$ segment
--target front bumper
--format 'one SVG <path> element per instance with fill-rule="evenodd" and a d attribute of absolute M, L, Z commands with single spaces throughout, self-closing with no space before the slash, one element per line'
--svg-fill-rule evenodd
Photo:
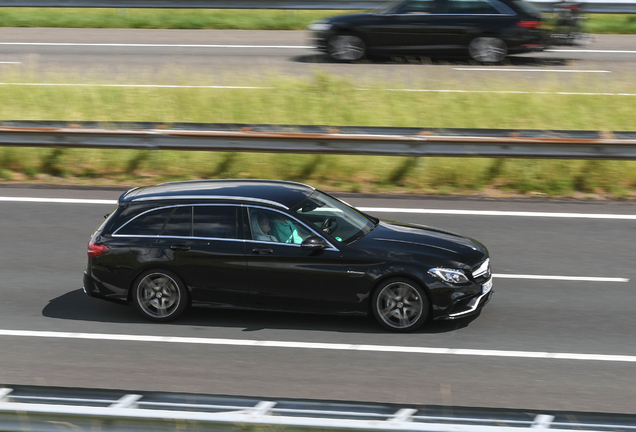
<path fill-rule="evenodd" d="M 448 302 L 446 307 L 438 309 L 433 319 L 438 320 L 451 320 L 466 317 L 477 313 L 491 300 L 493 293 L 493 282 L 492 277 L 488 273 L 488 278 L 477 285 L 479 291 L 470 296 L 461 298 L 460 299 Z"/>
<path fill-rule="evenodd" d="M 468 302 L 465 306 L 455 309 L 455 311 L 445 316 L 439 317 L 438 319 L 452 320 L 470 316 L 474 314 L 479 313 L 482 308 L 490 301 L 493 295 L 492 289 L 490 292 L 475 297 Z"/>

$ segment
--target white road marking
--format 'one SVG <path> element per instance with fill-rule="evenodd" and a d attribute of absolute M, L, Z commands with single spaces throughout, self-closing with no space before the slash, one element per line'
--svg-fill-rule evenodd
<path fill-rule="evenodd" d="M 118 201 L 116 200 L 107 200 L 85 199 L 54 198 L 44 198 L 22 197 L 0 197 L 0 202 L 19 202 L 42 203 L 52 203 L 75 204 L 100 204 L 117 205 Z"/>
<path fill-rule="evenodd" d="M 493 274 L 492 276 L 496 278 L 509 279 L 518 279 L 541 280 L 573 281 L 598 282 L 611 282 L 626 283 L 630 280 L 626 278 L 615 278 L 593 277 L 564 276 L 531 275 L 503 274 Z"/>
<path fill-rule="evenodd" d="M 4 61 L 0 61 L 0 64 L 21 64 L 21 62 L 16 62 Z"/>
<path fill-rule="evenodd" d="M 10 83 L 0 82 L 0 86 L 52 86 L 75 87 L 85 87 L 140 88 L 179 88 L 202 89 L 264 89 L 273 90 L 278 89 L 275 87 L 237 86 L 203 85 L 171 85 L 149 84 L 101 84 L 97 83 L 93 84 L 87 83 L 80 84 L 70 83 Z M 525 91 L 516 91 L 512 90 L 508 91 L 468 90 L 434 89 L 381 89 L 384 91 L 407 92 L 422 92 L 445 93 L 482 93 L 505 94 L 532 94 L 555 95 L 599 96 L 636 96 L 636 93 L 591 93 L 569 92 L 545 92 L 539 91 L 535 92 Z M 371 89 L 358 88 L 357 91 L 370 91 Z"/>
<path fill-rule="evenodd" d="M 245 48 L 252 49 L 256 48 L 271 49 L 314 49 L 316 46 L 276 45 L 243 45 L 221 44 L 156 44 L 128 43 L 83 43 L 61 42 L 0 42 L 0 45 L 25 46 L 75 46 L 98 47 L 156 47 L 195 48 Z M 628 50 L 603 50 L 581 49 L 547 49 L 546 52 L 575 53 L 607 53 L 630 54 L 636 54 L 636 51 Z"/>
<path fill-rule="evenodd" d="M 436 209 L 398 208 L 376 207 L 356 207 L 363 212 L 392 213 L 424 214 L 463 215 L 486 216 L 534 217 L 555 218 L 592 219 L 627 220 L 636 220 L 636 215 L 618 214 L 597 214 L 575 213 L 532 212 L 496 211 L 462 210 Z M 27 197 L 6 197 L 0 196 L 0 202 L 22 202 L 45 203 L 80 204 L 95 204 L 116 205 L 119 201 L 113 200 L 80 199 L 68 198 L 49 198 Z"/>
<path fill-rule="evenodd" d="M 602 219 L 625 220 L 636 220 L 636 215 L 614 214 L 597 214 L 575 213 L 530 212 L 500 211 L 457 210 L 435 209 L 394 208 L 370 207 L 358 207 L 358 209 L 365 212 L 392 213 L 427 214 L 464 215 L 487 216 L 533 217 L 560 218 Z"/>
<path fill-rule="evenodd" d="M 482 93 L 505 94 L 532 94 L 555 95 L 566 95 L 589 96 L 636 96 L 636 93 L 594 93 L 572 92 L 560 92 L 556 91 L 552 92 L 540 91 L 534 91 L 494 90 L 465 90 L 443 89 L 382 89 L 385 91 L 408 92 L 421 92 L 444 93 Z M 359 90 L 371 90 L 369 89 L 356 89 Z"/>
<path fill-rule="evenodd" d="M 547 72 L 570 73 L 611 73 L 611 71 L 603 70 L 579 70 L 557 69 L 528 69 L 488 68 L 453 68 L 453 70 L 466 71 L 489 71 L 512 72 Z"/>
<path fill-rule="evenodd" d="M 70 43 L 64 42 L 56 43 L 52 42 L 48 43 L 42 42 L 0 42 L 0 45 L 5 45 L 44 46 L 74 46 L 97 47 L 160 47 L 164 48 L 168 47 L 181 48 L 246 48 L 279 49 L 313 49 L 313 46 L 285 46 L 263 45 L 231 45 L 221 44 L 217 45 L 213 44 L 151 44 L 131 43 L 127 44 L 115 43 Z"/>
<path fill-rule="evenodd" d="M 465 349 L 399 346 L 370 345 L 281 341 L 238 339 L 183 337 L 140 335 L 88 333 L 55 332 L 51 331 L 0 330 L 0 336 L 11 337 L 31 337 L 65 339 L 134 342 L 171 343 L 224 346 L 262 347 L 275 348 L 332 350 L 360 352 L 379 352 L 417 354 L 438 354 L 464 356 L 497 357 L 528 359 L 568 360 L 590 361 L 623 362 L 636 363 L 636 356 L 628 355 L 593 354 L 546 352 Z"/>
<path fill-rule="evenodd" d="M 111 87 L 134 88 L 196 88 L 219 89 L 277 89 L 274 87 L 262 87 L 240 86 L 224 86 L 202 85 L 151 85 L 129 84 L 83 84 L 61 83 L 0 83 L 3 86 L 53 86 L 76 87 Z"/>
<path fill-rule="evenodd" d="M 624 50 L 596 50 L 576 49 L 549 49 L 545 52 L 560 52 L 565 53 L 569 52 L 578 53 L 613 53 L 632 54 L 636 54 L 636 51 Z"/>

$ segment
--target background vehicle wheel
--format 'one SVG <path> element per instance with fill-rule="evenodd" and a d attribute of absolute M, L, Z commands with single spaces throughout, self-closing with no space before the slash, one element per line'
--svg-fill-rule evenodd
<path fill-rule="evenodd" d="M 355 61 L 361 59 L 365 54 L 365 44 L 359 37 L 352 35 L 335 35 L 329 39 L 327 51 L 329 56 L 336 61 Z"/>
<path fill-rule="evenodd" d="M 486 63 L 498 63 L 504 60 L 507 55 L 507 47 L 504 41 L 495 37 L 477 37 L 470 42 L 469 47 L 469 54 L 471 58 L 479 62 Z"/>
<path fill-rule="evenodd" d="M 140 311 L 143 316 L 152 321 L 165 322 L 173 320 L 183 313 L 188 304 L 188 295 L 185 287 L 178 277 L 170 272 L 163 270 L 152 270 L 142 273 L 134 282 L 132 297 L 135 307 Z"/>
<path fill-rule="evenodd" d="M 412 331 L 420 327 L 426 321 L 429 311 L 429 301 L 424 291 L 419 285 L 414 282 L 404 278 L 394 278 L 383 282 L 375 291 L 372 300 L 372 310 L 375 317 L 380 324 L 386 328 L 398 332 L 407 332 Z"/>

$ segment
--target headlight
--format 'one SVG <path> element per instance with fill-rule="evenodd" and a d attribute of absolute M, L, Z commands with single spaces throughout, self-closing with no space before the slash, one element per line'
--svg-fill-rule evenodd
<path fill-rule="evenodd" d="M 323 31 L 327 31 L 331 29 L 332 28 L 332 24 L 322 23 L 313 23 L 309 25 L 307 29 L 310 31 L 320 32 Z"/>
<path fill-rule="evenodd" d="M 463 271 L 459 269 L 437 268 L 433 268 L 428 271 L 429 273 L 445 282 L 456 284 L 465 283 L 469 282 Z"/>

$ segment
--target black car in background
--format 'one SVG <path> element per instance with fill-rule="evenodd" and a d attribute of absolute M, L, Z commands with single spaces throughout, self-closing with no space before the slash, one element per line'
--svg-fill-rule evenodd
<path fill-rule="evenodd" d="M 119 198 L 118 206 L 95 231 L 88 245 L 88 263 L 84 275 L 84 290 L 90 296 L 134 305 L 147 319 L 165 322 L 177 318 L 190 305 L 227 305 L 251 308 L 308 312 L 372 314 L 386 328 L 396 331 L 412 331 L 429 319 L 453 319 L 477 313 L 492 297 L 492 284 L 488 250 L 475 240 L 427 227 L 378 220 L 313 187 L 291 182 L 260 180 L 209 180 L 169 183 L 131 189 Z"/>
<path fill-rule="evenodd" d="M 313 40 L 318 49 L 328 53 L 331 58 L 338 61 L 356 61 L 367 55 L 396 55 L 469 56 L 477 62 L 500 62 L 509 54 L 544 50 L 550 38 L 549 30 L 543 28 L 544 22 L 542 15 L 533 5 L 523 0 L 400 0 L 392 1 L 369 13 L 338 16 L 313 22 L 307 29 L 313 33 Z"/>

